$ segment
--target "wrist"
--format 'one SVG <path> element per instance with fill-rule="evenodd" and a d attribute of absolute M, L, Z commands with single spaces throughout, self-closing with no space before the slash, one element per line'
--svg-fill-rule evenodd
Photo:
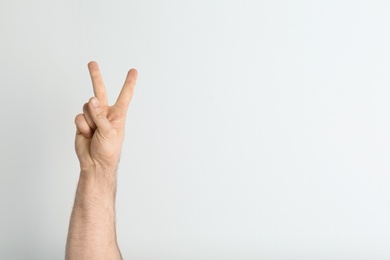
<path fill-rule="evenodd" d="M 112 168 L 108 168 L 99 166 L 94 166 L 86 168 L 81 168 L 78 186 L 77 192 L 85 195 L 86 196 L 92 197 L 100 199 L 106 198 L 109 199 L 115 199 L 116 187 L 116 169 Z"/>
<path fill-rule="evenodd" d="M 102 180 L 106 179 L 107 181 L 111 179 L 115 179 L 116 178 L 117 166 L 119 164 L 111 165 L 106 165 L 95 163 L 88 164 L 84 164 L 80 163 L 80 178 L 93 179 L 102 179 Z"/>

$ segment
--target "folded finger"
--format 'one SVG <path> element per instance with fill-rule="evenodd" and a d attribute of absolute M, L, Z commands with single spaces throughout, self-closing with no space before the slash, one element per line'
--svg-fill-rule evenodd
<path fill-rule="evenodd" d="M 78 114 L 75 119 L 76 128 L 77 130 L 77 134 L 81 134 L 86 138 L 91 138 L 93 135 L 93 131 L 89 126 L 83 114 Z"/>
<path fill-rule="evenodd" d="M 84 115 L 85 118 L 87 123 L 92 130 L 95 130 L 97 127 L 93 120 L 88 104 L 89 103 L 85 103 L 83 107 L 83 111 Z"/>

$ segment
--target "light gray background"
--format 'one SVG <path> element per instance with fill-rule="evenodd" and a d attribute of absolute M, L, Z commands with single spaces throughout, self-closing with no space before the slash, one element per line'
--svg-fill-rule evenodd
<path fill-rule="evenodd" d="M 357 259 L 390 259 L 390 253 L 390 102 L 390 21 L 388 1 L 94 1 L 68 1 L 0 1 L 0 123 L 0 209 L 0 259 L 63 259 L 68 225 L 79 171 L 73 145 L 75 129 L 73 120 L 93 93 L 86 65 L 91 59 L 99 62 L 107 86 L 110 102 L 114 102 L 129 68 L 139 69 L 139 78 L 127 120 L 127 133 L 120 164 L 117 203 L 118 240 L 125 259 Z"/>

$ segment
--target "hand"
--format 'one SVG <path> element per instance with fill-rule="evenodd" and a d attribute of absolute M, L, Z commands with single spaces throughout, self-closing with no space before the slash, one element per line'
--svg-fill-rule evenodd
<path fill-rule="evenodd" d="M 132 98 L 135 85 L 138 73 L 135 69 L 131 69 L 128 73 L 124 84 L 115 104 L 109 107 L 103 80 L 97 63 L 92 61 L 88 65 L 88 67 L 92 82 L 95 97 L 92 97 L 89 102 L 84 104 L 83 113 L 76 116 L 75 121 L 77 130 L 76 133 L 75 145 L 76 153 L 80 162 L 81 171 L 86 170 L 100 168 L 116 171 L 119 162 L 122 144 L 124 139 L 125 129 L 125 120 L 129 104 Z"/>

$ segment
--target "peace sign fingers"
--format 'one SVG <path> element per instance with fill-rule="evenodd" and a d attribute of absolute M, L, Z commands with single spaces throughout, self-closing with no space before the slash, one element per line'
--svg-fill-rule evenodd
<path fill-rule="evenodd" d="M 105 86 L 97 63 L 94 61 L 92 61 L 88 63 L 88 67 L 90 75 L 92 81 L 93 89 L 95 97 L 97 97 L 102 105 L 103 106 L 108 106 L 108 102 L 107 97 Z"/>

